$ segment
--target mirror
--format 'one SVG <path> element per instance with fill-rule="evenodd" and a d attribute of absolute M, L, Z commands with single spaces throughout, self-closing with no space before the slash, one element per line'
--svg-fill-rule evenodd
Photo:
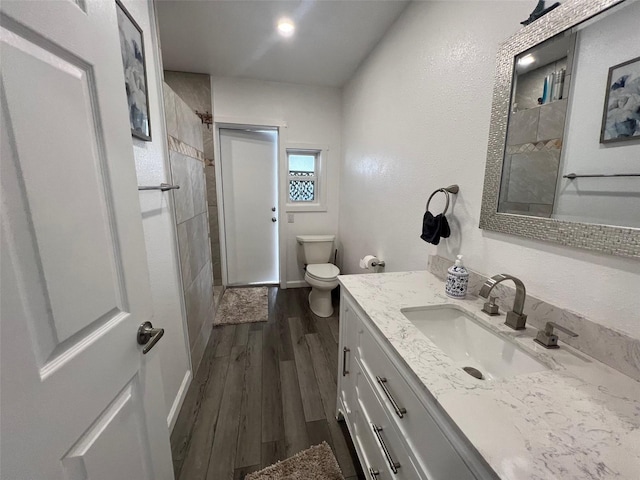
<path fill-rule="evenodd" d="M 480 228 L 515 234 L 628 256 L 640 256 L 640 27 L 640 1 L 575 0 L 565 3 L 506 42 L 499 53 Z"/>

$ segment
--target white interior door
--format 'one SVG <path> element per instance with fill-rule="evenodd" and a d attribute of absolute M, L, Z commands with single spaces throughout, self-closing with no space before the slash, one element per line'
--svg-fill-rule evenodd
<path fill-rule="evenodd" d="M 2 2 L 0 19 L 1 73 L 1 285 L 1 350 L 0 377 L 2 396 L 0 443 L 3 480 L 173 479 L 159 360 L 154 349 L 143 356 L 136 337 L 139 324 L 152 319 L 150 291 L 124 85 L 115 1 L 61 1 L 49 2 Z"/>
<path fill-rule="evenodd" d="M 220 129 L 221 164 L 226 255 L 227 281 L 228 285 L 243 285 L 267 283 L 279 283 L 279 263 L 277 213 L 277 166 L 278 146 L 277 131 L 261 130 L 252 131 L 231 129 Z"/>

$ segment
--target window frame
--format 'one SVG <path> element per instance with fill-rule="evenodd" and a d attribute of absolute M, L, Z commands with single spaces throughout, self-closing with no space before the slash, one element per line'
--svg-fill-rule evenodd
<path fill-rule="evenodd" d="M 296 145 L 287 145 L 285 149 L 286 163 L 286 182 L 285 186 L 286 194 L 286 212 L 308 212 L 327 211 L 326 204 L 326 195 L 325 166 L 328 148 L 314 145 L 306 145 L 298 144 Z M 315 155 L 315 162 L 314 175 L 306 177 L 296 176 L 289 175 L 289 155 Z M 314 180 L 314 201 L 291 201 L 289 193 L 290 180 Z"/>

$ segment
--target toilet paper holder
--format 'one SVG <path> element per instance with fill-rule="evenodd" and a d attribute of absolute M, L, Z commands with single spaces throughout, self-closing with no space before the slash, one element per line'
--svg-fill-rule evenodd
<path fill-rule="evenodd" d="M 385 262 L 381 260 L 374 255 L 367 255 L 360 259 L 360 268 L 364 269 L 368 269 L 380 267 L 385 267 Z"/>

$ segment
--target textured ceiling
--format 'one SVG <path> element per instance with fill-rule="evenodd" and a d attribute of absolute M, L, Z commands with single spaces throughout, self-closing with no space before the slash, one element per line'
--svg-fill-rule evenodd
<path fill-rule="evenodd" d="M 373 0 L 259 1 L 240 0 L 180 1 L 159 0 L 157 4 L 164 68 L 170 70 L 316 85 L 341 86 L 351 77 L 359 65 L 378 42 L 407 5 L 407 1 L 391 0 L 377 1 Z M 276 23 L 280 17 L 290 17 L 296 24 L 295 36 L 286 40 L 276 33 Z"/>

